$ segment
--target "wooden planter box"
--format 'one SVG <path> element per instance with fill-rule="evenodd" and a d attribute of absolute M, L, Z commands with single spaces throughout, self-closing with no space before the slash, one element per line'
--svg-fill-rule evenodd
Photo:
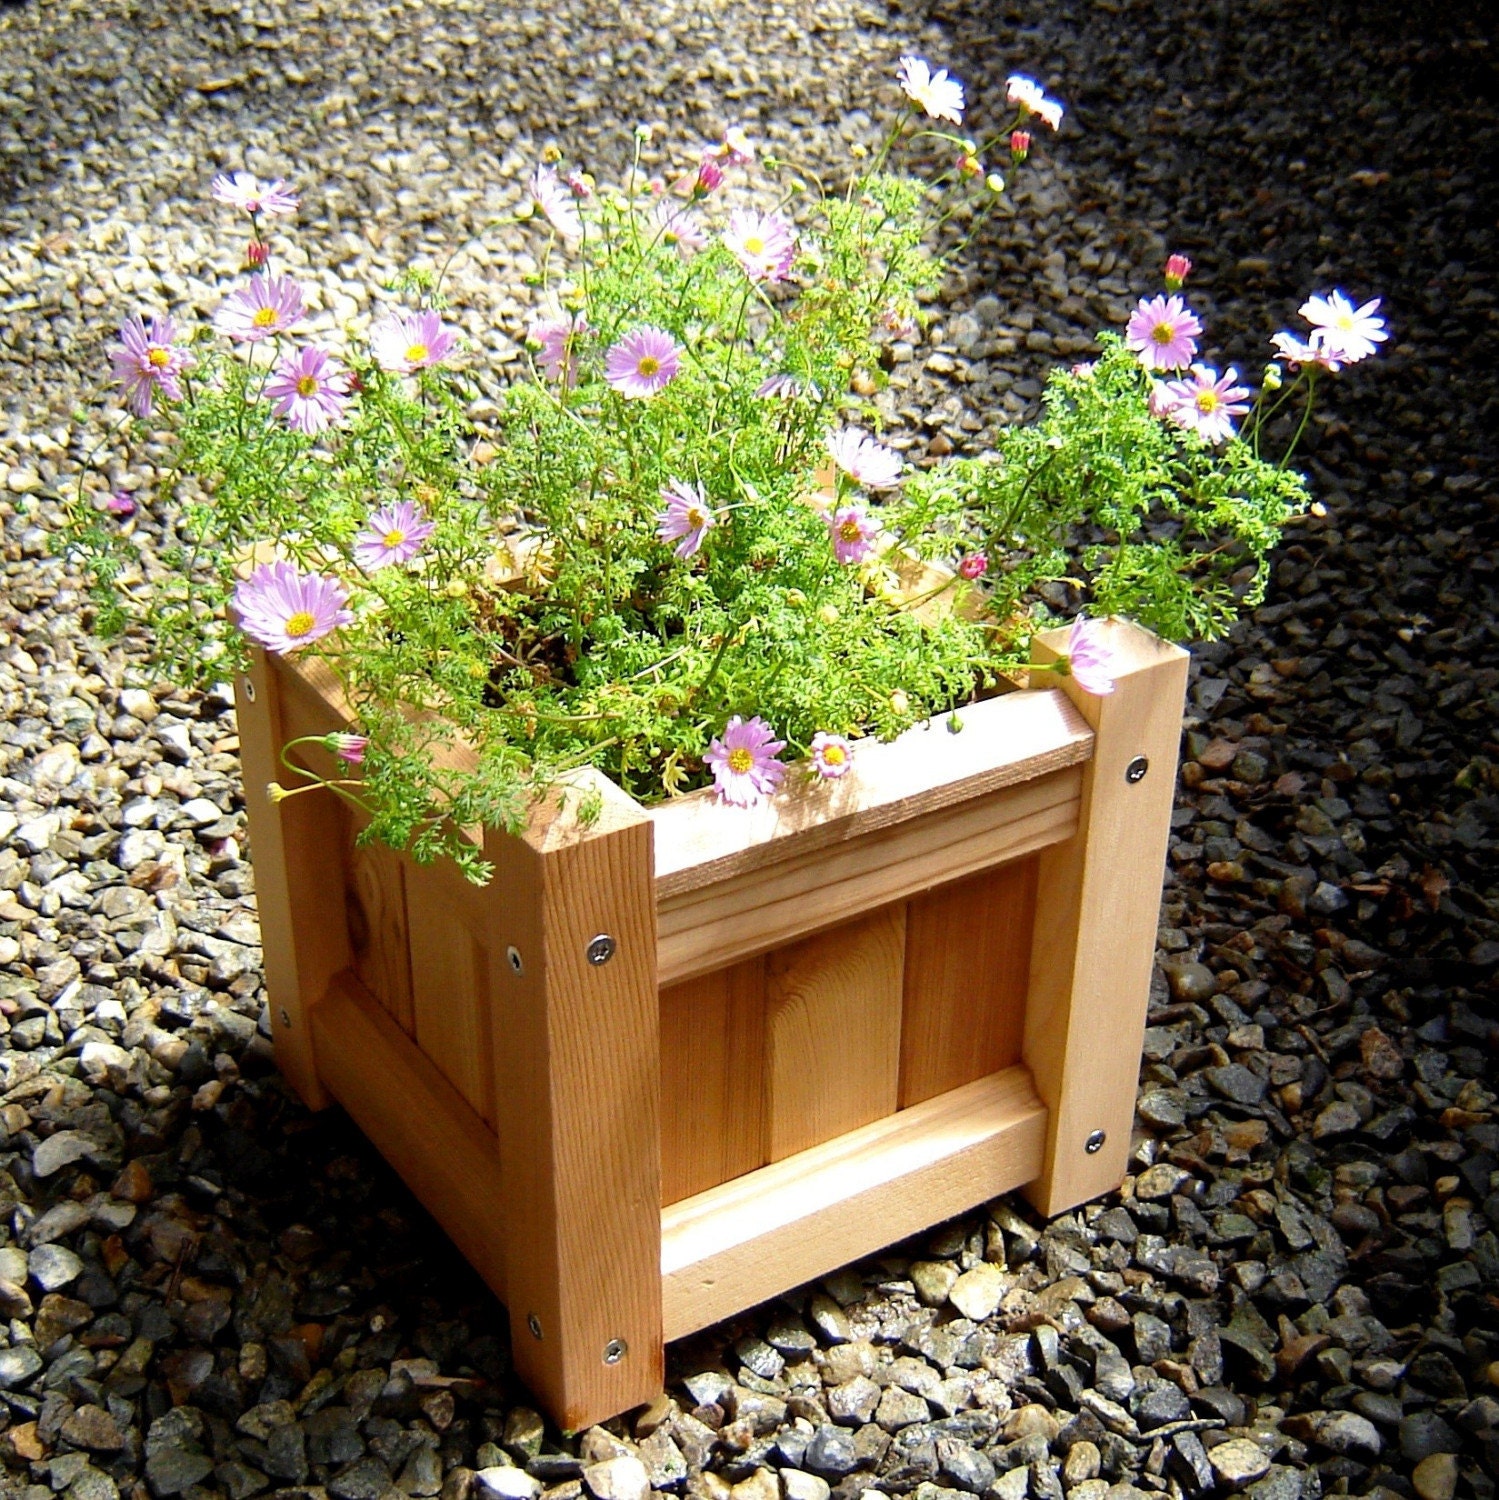
<path fill-rule="evenodd" d="M 444 865 L 421 867 L 383 848 L 354 848 L 351 809 L 329 792 L 272 805 L 263 793 L 285 740 L 347 727 L 327 669 L 259 655 L 238 689 L 242 754 L 278 1064 L 311 1107 L 341 1102 L 509 1308 L 516 1368 L 562 1428 L 573 1430 L 651 1399 L 662 1389 L 663 1345 L 1016 1187 L 1049 1215 L 1115 1188 L 1124 1174 L 1172 800 L 1187 654 L 1134 627 L 1111 621 L 1107 636 L 1122 665 L 1114 694 L 1090 699 L 1068 678 L 964 708 L 959 734 L 939 718 L 886 745 L 861 743 L 848 778 L 812 786 L 793 774 L 774 802 L 743 811 L 698 794 L 647 810 L 601 776 L 604 815 L 584 829 L 558 801 L 539 807 L 525 836 L 485 835 L 496 878 L 481 890 Z M 1038 641 L 1037 661 L 1062 648 L 1061 633 Z"/>

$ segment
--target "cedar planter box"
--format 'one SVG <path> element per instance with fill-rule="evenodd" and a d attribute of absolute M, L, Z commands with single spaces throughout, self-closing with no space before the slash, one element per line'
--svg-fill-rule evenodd
<path fill-rule="evenodd" d="M 1049 1215 L 1113 1189 L 1124 1175 L 1173 790 L 1187 654 L 1119 621 L 1107 634 L 1121 666 L 1113 695 L 1089 699 L 1067 678 L 964 708 L 960 734 L 935 719 L 887 745 L 861 743 L 848 778 L 810 786 L 794 773 L 774 801 L 749 810 L 721 806 L 708 792 L 647 809 L 599 775 L 604 815 L 583 829 L 558 798 L 539 806 L 524 837 L 484 834 L 496 878 L 481 890 L 444 865 L 421 867 L 382 847 L 355 848 L 352 811 L 330 792 L 272 804 L 262 793 L 285 740 L 347 727 L 326 667 L 260 655 L 238 688 L 242 752 L 278 1064 L 311 1107 L 341 1102 L 509 1308 L 516 1368 L 562 1427 L 573 1430 L 651 1399 L 661 1390 L 664 1344 L 1016 1187 Z M 1037 642 L 1038 661 L 1062 646 L 1061 634 Z"/>

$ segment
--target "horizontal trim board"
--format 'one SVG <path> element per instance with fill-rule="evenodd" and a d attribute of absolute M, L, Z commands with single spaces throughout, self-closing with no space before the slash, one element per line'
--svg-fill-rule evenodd
<path fill-rule="evenodd" d="M 665 1208 L 662 1212 L 662 1261 L 665 1338 L 679 1338 L 1033 1180 L 1042 1169 L 1047 1115 L 1024 1065 L 1016 1065 Z"/>

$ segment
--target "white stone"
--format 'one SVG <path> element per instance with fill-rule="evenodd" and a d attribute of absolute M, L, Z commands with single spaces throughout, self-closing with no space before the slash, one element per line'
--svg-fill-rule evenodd
<path fill-rule="evenodd" d="M 521 1469 L 509 1466 L 495 1466 L 479 1470 L 476 1477 L 481 1494 L 487 1500 L 538 1500 L 543 1488 L 540 1482 Z"/>
<path fill-rule="evenodd" d="M 990 1262 L 981 1262 L 958 1278 L 949 1291 L 948 1300 L 964 1316 L 974 1321 L 981 1321 L 993 1315 L 1013 1283 L 1011 1278 Z"/>
<path fill-rule="evenodd" d="M 785 1500 L 829 1500 L 830 1488 L 828 1482 L 820 1477 L 803 1471 L 792 1469 L 781 1469 L 781 1479 Z"/>
<path fill-rule="evenodd" d="M 649 1477 L 643 1463 L 635 1456 L 620 1456 L 584 1468 L 582 1478 L 589 1491 L 600 1500 L 645 1500 L 650 1492 Z"/>

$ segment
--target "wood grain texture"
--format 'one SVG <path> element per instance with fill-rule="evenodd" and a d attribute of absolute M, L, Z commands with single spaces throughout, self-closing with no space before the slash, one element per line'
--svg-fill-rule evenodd
<path fill-rule="evenodd" d="M 650 821 L 625 794 L 598 776 L 603 813 L 589 828 L 576 820 L 576 802 L 539 807 L 524 838 L 490 833 L 485 852 L 495 865 L 489 931 L 496 956 L 514 946 L 520 963 L 490 963 L 495 1038 L 495 1101 L 507 1199 L 509 1307 L 515 1368 L 564 1429 L 575 1430 L 659 1395 L 663 1380 L 660 1287 L 660 1059 Z M 586 958 L 589 942 L 602 933 L 615 939 L 613 957 L 597 967 Z M 607 1364 L 603 1352 L 614 1339 L 628 1347 L 624 1358 Z M 542 1337 L 528 1330 L 534 1316 Z"/>
<path fill-rule="evenodd" d="M 670 1204 L 764 1165 L 767 1158 L 765 1110 L 765 963 L 758 958 L 661 990 L 661 1203 Z"/>
<path fill-rule="evenodd" d="M 1082 774 L 1075 766 L 989 793 L 832 846 L 817 846 L 708 886 L 658 899 L 658 961 L 661 984 L 670 984 L 787 943 L 809 933 L 1072 837 L 1077 825 Z"/>
<path fill-rule="evenodd" d="M 472 1110 L 350 971 L 336 977 L 325 1000 L 313 1011 L 313 1028 L 327 1085 L 349 1115 L 438 1222 L 499 1298 L 507 1296 L 501 1165 L 497 1140 Z"/>
<path fill-rule="evenodd" d="M 396 852 L 381 844 L 349 848 L 347 859 L 347 915 L 354 968 L 363 984 L 407 1035 L 415 1035 L 411 977 L 411 959 L 403 861 Z"/>
<path fill-rule="evenodd" d="M 1104 641 L 1115 658 L 1115 692 L 1092 698 L 1066 677 L 1063 686 L 1096 731 L 1094 757 L 1085 768 L 1078 835 L 1042 853 L 1023 1053 L 1050 1113 L 1045 1168 L 1026 1193 L 1048 1217 L 1112 1189 L 1122 1180 L 1126 1166 L 1175 780 L 1188 661 L 1187 653 L 1122 620 L 1103 623 Z M 1066 634 L 1058 630 L 1036 639 L 1036 660 L 1050 661 L 1065 652 Z M 1124 773 L 1132 760 L 1143 755 L 1150 764 L 1145 778 L 1131 784 Z M 1107 1135 L 1103 1149 L 1088 1155 L 1083 1144 L 1098 1129 Z"/>
<path fill-rule="evenodd" d="M 897 1107 L 906 908 L 896 904 L 770 954 L 766 961 L 766 1032 L 767 1160 L 773 1163 L 894 1113 Z"/>
<path fill-rule="evenodd" d="M 1027 1182 L 1040 1168 L 1045 1136 L 1045 1112 L 1024 1066 L 1016 1066 L 671 1206 L 661 1213 L 661 1260 L 666 1338 L 676 1339 Z"/>
<path fill-rule="evenodd" d="M 1032 856 L 941 887 L 908 903 L 899 1101 L 903 1109 L 1020 1061 L 1037 889 L 1037 860 Z"/>
<path fill-rule="evenodd" d="M 852 771 L 838 781 L 814 782 L 791 775 L 775 796 L 749 809 L 725 810 L 709 789 L 648 810 L 656 826 L 657 894 L 662 901 L 774 864 L 778 866 L 816 849 L 836 845 L 1085 761 L 1091 752 L 1091 731 L 1063 693 L 1053 690 L 1009 694 L 963 708 L 961 733 L 948 732 L 949 715 L 939 715 L 887 744 L 864 740 L 855 746 Z"/>

